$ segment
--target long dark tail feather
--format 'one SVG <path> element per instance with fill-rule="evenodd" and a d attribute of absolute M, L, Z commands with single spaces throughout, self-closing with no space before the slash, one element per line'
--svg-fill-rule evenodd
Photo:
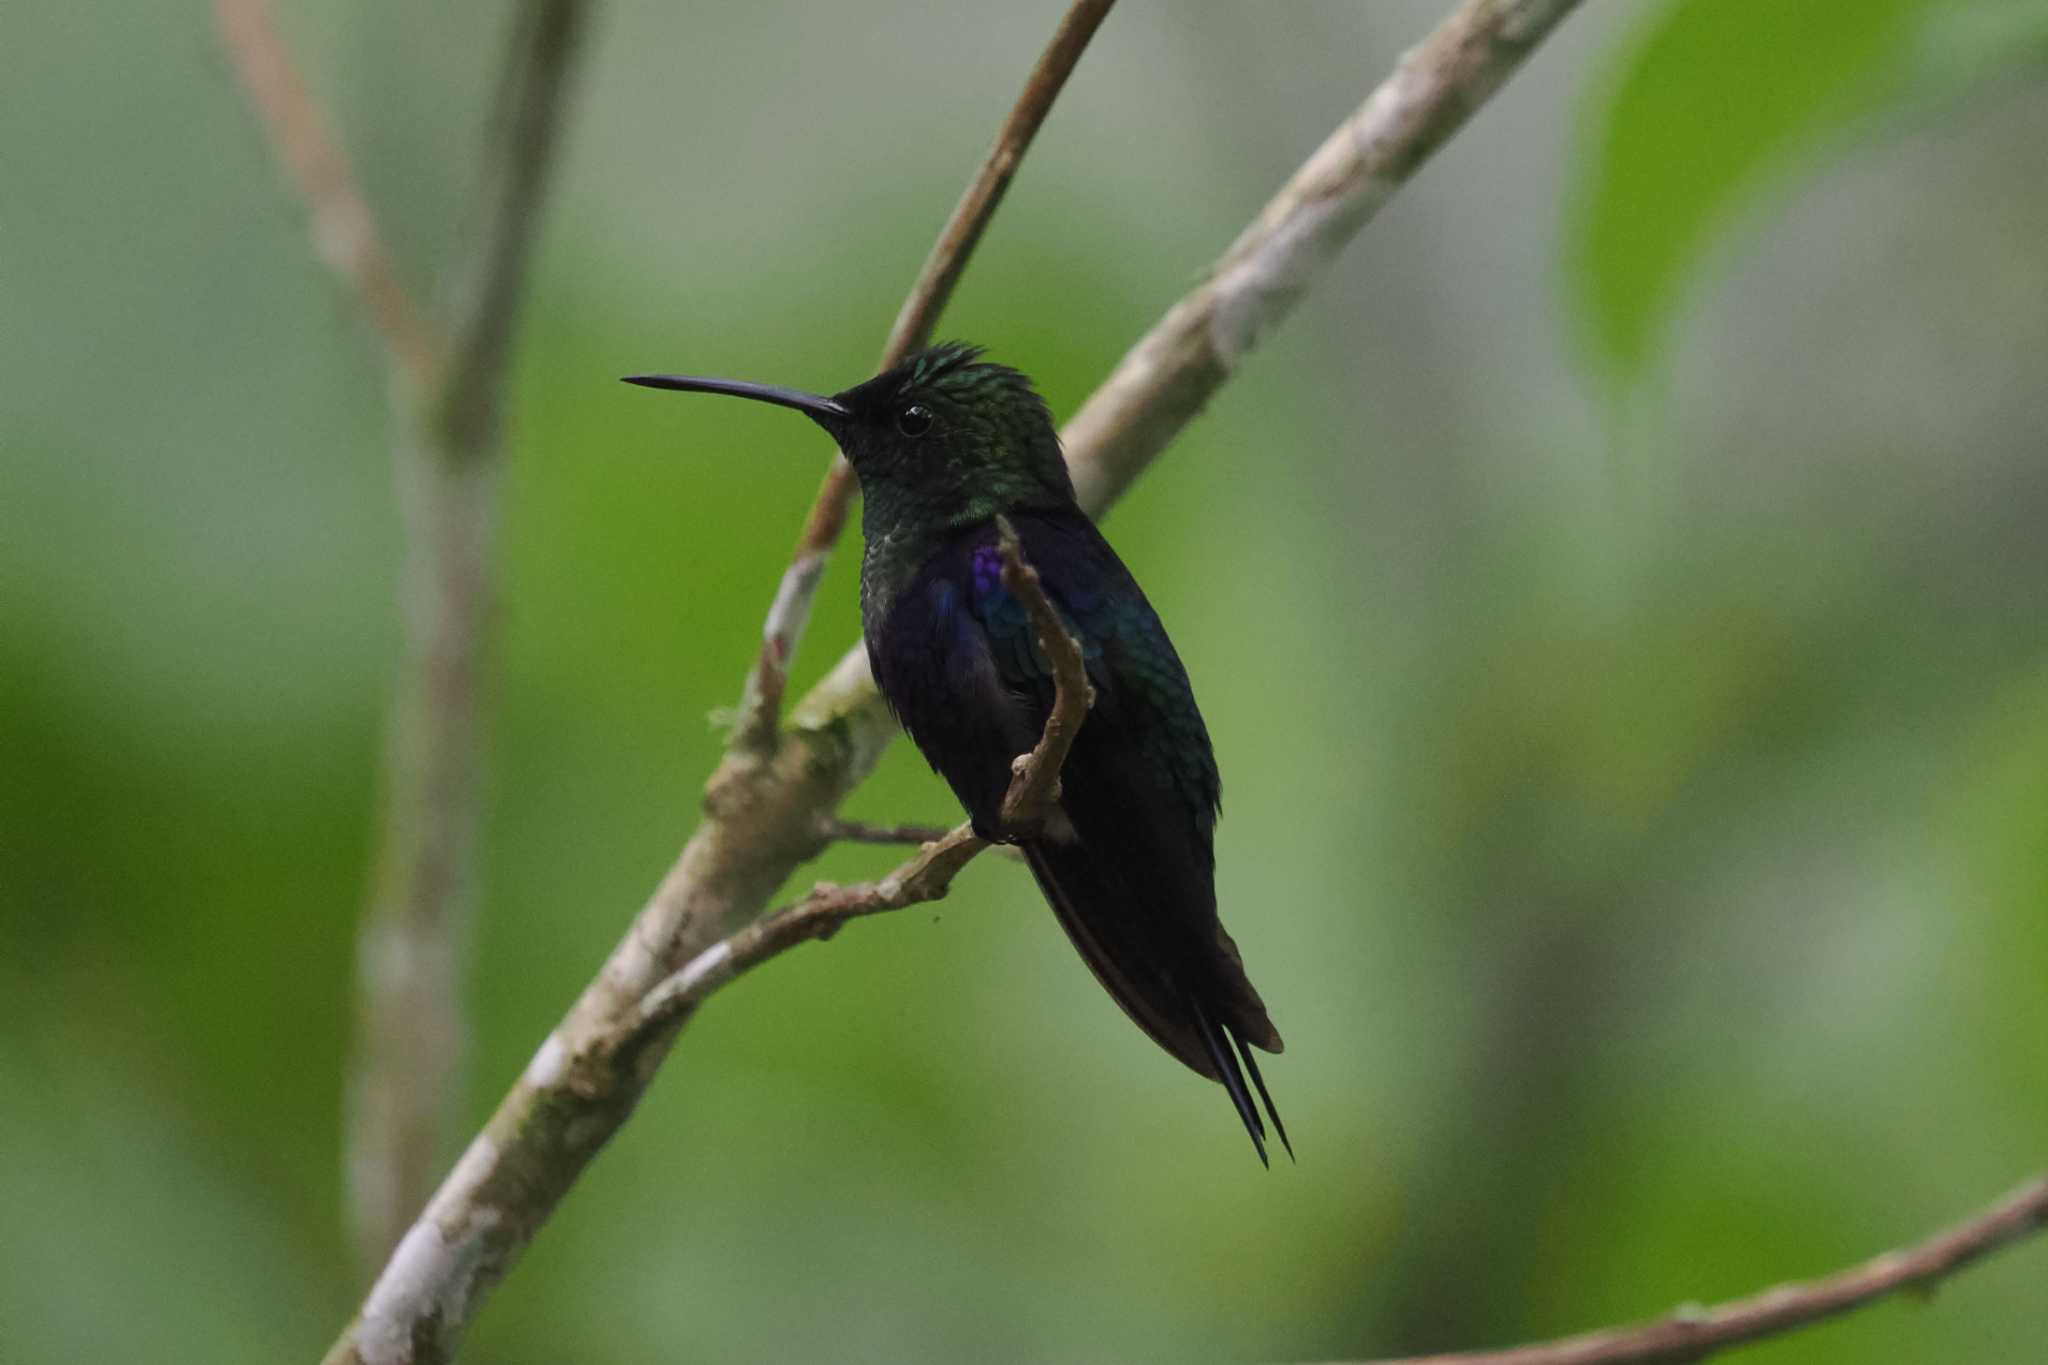
<path fill-rule="evenodd" d="M 1083 850 L 1038 843 L 1020 845 L 1025 857 L 1062 926 L 1099 981 L 1133 1021 L 1162 1048 L 1199 1074 L 1209 1076 L 1214 1063 L 1198 1022 L 1182 1006 L 1181 993 L 1151 971 L 1141 951 L 1121 929 L 1117 916 L 1123 897 Z"/>
<path fill-rule="evenodd" d="M 1245 1039 L 1248 1026 L 1259 1045 L 1277 1049 L 1280 1041 L 1236 963 L 1234 947 L 1225 956 L 1238 981 L 1238 989 L 1194 990 L 1157 966 L 1156 948 L 1143 938 L 1143 926 L 1128 919 L 1130 889 L 1094 860 L 1085 848 L 1033 841 L 1020 847 L 1064 928 L 1101 983 L 1124 1010 L 1155 1042 L 1197 1073 L 1223 1084 L 1263 1163 L 1270 1164 L 1265 1142 L 1266 1130 L 1253 1094 L 1253 1087 L 1291 1159 L 1292 1147 Z"/>
<path fill-rule="evenodd" d="M 1216 1023 L 1199 1005 L 1191 1002 L 1202 1036 L 1227 1091 L 1253 1143 L 1262 1165 L 1271 1167 L 1265 1143 L 1265 1127 L 1246 1087 L 1244 1074 L 1231 1050 L 1224 1028 Z M 1265 1093 L 1262 1083 L 1259 1092 Z"/>
<path fill-rule="evenodd" d="M 1243 1037 L 1232 1034 L 1237 1050 L 1277 1135 L 1291 1162 L 1296 1160 L 1285 1127 L 1273 1103 L 1253 1054 Z"/>

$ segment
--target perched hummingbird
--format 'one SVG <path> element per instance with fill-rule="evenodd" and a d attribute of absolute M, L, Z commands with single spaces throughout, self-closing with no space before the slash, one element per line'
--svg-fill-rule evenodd
<path fill-rule="evenodd" d="M 809 416 L 835 440 L 858 477 L 863 497 L 862 619 L 869 660 L 882 694 L 929 763 L 947 780 L 983 839 L 1017 843 L 1066 932 L 1109 993 L 1151 1038 L 1186 1066 L 1224 1086 L 1264 1162 L 1266 1129 L 1245 1085 L 1248 1074 L 1284 1146 L 1288 1140 L 1248 1045 L 1277 1053 L 1283 1044 L 1216 913 L 1213 842 L 1221 786 L 1211 744 L 1185 670 L 1160 620 L 1125 565 L 1079 506 L 1046 404 L 1021 372 L 981 360 L 979 348 L 948 342 L 833 397 L 740 381 L 668 375 L 631 376 L 627 382 L 658 388 L 735 395 L 792 408 Z M 1000 812 L 1015 758 L 1036 745 L 1055 696 L 1054 680 L 1022 604 L 1003 587 L 996 516 L 1007 516 L 1048 597 L 1081 645 L 1096 697 L 1064 763 L 1058 810 L 1026 836 L 1002 829 Z"/>

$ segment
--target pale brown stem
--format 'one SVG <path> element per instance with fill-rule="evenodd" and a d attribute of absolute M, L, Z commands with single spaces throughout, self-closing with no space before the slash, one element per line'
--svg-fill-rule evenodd
<path fill-rule="evenodd" d="M 1193 289 L 1132 349 L 1065 427 L 1063 440 L 1090 458 L 1076 461 L 1076 488 L 1083 506 L 1096 511 L 1112 502 L 1159 450 L 1186 426 L 1264 337 L 1283 320 L 1346 245 L 1424 162 L 1470 118 L 1570 11 L 1579 0 L 1468 0 L 1398 64 L 1358 110 L 1336 128 Z"/>
<path fill-rule="evenodd" d="M 878 371 L 889 369 L 929 343 L 936 324 L 972 254 L 1053 103 L 1115 0 L 1075 0 L 1061 21 L 976 174 L 963 193 L 931 249 L 893 325 L 878 362 Z"/>
<path fill-rule="evenodd" d="M 1943 1278 L 2048 1226 L 2048 1178 L 2036 1178 L 1966 1222 L 1912 1246 L 1886 1252 L 1862 1264 L 1815 1281 L 1780 1285 L 1750 1297 L 1705 1309 L 1684 1310 L 1658 1321 L 1550 1342 L 1498 1350 L 1379 1360 L 1365 1365 L 1667 1365 L 1697 1361 L 1747 1343 L 1788 1333 L 1906 1290 L 1929 1290 Z"/>
<path fill-rule="evenodd" d="M 929 341 L 936 322 L 1036 134 L 1114 0 L 1074 0 L 998 132 L 996 139 L 937 237 L 894 322 L 876 367 L 878 372 L 892 368 Z M 745 688 L 734 731 L 735 748 L 759 754 L 771 753 L 777 744 L 788 671 L 803 633 L 825 559 L 842 534 L 856 486 L 850 465 L 835 453 L 804 522 L 793 556 L 766 621 L 763 644 Z"/>
<path fill-rule="evenodd" d="M 649 992 L 626 1025 L 623 1043 L 633 1045 L 651 1034 L 677 1029 L 708 996 L 750 969 L 802 943 L 831 937 L 848 920 L 943 899 L 956 875 L 989 845 L 964 823 L 921 847 L 918 853 L 882 879 L 846 886 L 821 883 L 796 903 L 771 912 L 700 953 Z"/>
<path fill-rule="evenodd" d="M 821 833 L 828 841 L 881 845 L 923 844 L 943 838 L 951 831 L 945 827 L 916 824 L 881 824 L 849 820 L 829 819 L 821 822 Z"/>
<path fill-rule="evenodd" d="M 1059 778 L 1075 735 L 1094 701 L 1094 690 L 1087 676 L 1082 652 L 1044 591 L 1038 571 L 1025 560 L 1017 534 L 1006 516 L 996 517 L 1003 562 L 1001 577 L 1006 590 L 1026 606 L 1035 637 L 1052 667 L 1057 692 L 1037 745 L 1029 754 L 1018 757 L 1001 806 L 1001 820 L 1007 830 L 1023 830 L 1038 827 L 1057 807 L 1060 794 Z"/>

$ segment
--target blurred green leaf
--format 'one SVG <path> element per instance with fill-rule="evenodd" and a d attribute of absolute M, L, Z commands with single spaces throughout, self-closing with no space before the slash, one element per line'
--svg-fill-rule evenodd
<path fill-rule="evenodd" d="M 1679 0 L 1653 13 L 1624 46 L 1617 68 L 1596 100 L 1580 155 L 1579 182 L 1568 229 L 1571 281 L 1582 341 L 1606 374 L 1626 384 L 1642 377 L 1685 295 L 1685 285 L 1718 232 L 1816 145 L 1874 112 L 1976 86 L 2048 53 L 2048 4 L 2029 0 Z"/>

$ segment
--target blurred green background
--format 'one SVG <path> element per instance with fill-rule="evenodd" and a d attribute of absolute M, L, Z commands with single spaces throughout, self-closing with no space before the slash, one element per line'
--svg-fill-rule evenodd
<path fill-rule="evenodd" d="M 1302 1159 L 1261 1173 L 1220 1095 L 1162 1058 L 1099 991 L 1015 867 L 984 860 L 943 905 L 862 924 L 742 982 L 705 1011 L 637 1114 L 485 1310 L 471 1360 L 1312 1359 L 1504 1343 L 1717 1299 L 1868 1255 L 1974 1209 L 2048 1156 L 2048 129 L 2040 4 L 1698 1 L 1588 7 L 1429 165 L 1109 521 L 1190 663 L 1226 776 L 1221 902 L 1290 1048 L 1267 1069 Z M 339 1139 L 353 959 L 398 552 L 382 366 L 256 133 L 201 6 L 35 5 L 10 13 L 0 92 L 0 1360 L 312 1360 L 355 1303 Z M 599 11 L 517 364 L 468 1114 L 479 1121 L 605 954 L 681 842 L 825 447 L 787 413 L 636 396 L 615 375 L 674 367 L 832 388 L 864 376 L 907 282 L 1060 7 L 633 3 Z M 1029 370 L 1065 414 L 1446 4 L 1129 2 L 1086 57 L 942 326 Z M 506 6 L 317 0 L 281 16 L 417 284 L 437 277 L 474 223 L 474 162 Z M 1757 1362 L 2041 1360 L 2048 1248 L 2030 1246 L 1913 1301 L 1750 1351 Z M 875 819 L 950 819 L 948 794 L 903 747 L 848 808 Z M 798 672 L 804 685 L 857 638 L 853 572 L 839 556 Z M 888 852 L 838 850 L 798 879 L 878 873 Z"/>

